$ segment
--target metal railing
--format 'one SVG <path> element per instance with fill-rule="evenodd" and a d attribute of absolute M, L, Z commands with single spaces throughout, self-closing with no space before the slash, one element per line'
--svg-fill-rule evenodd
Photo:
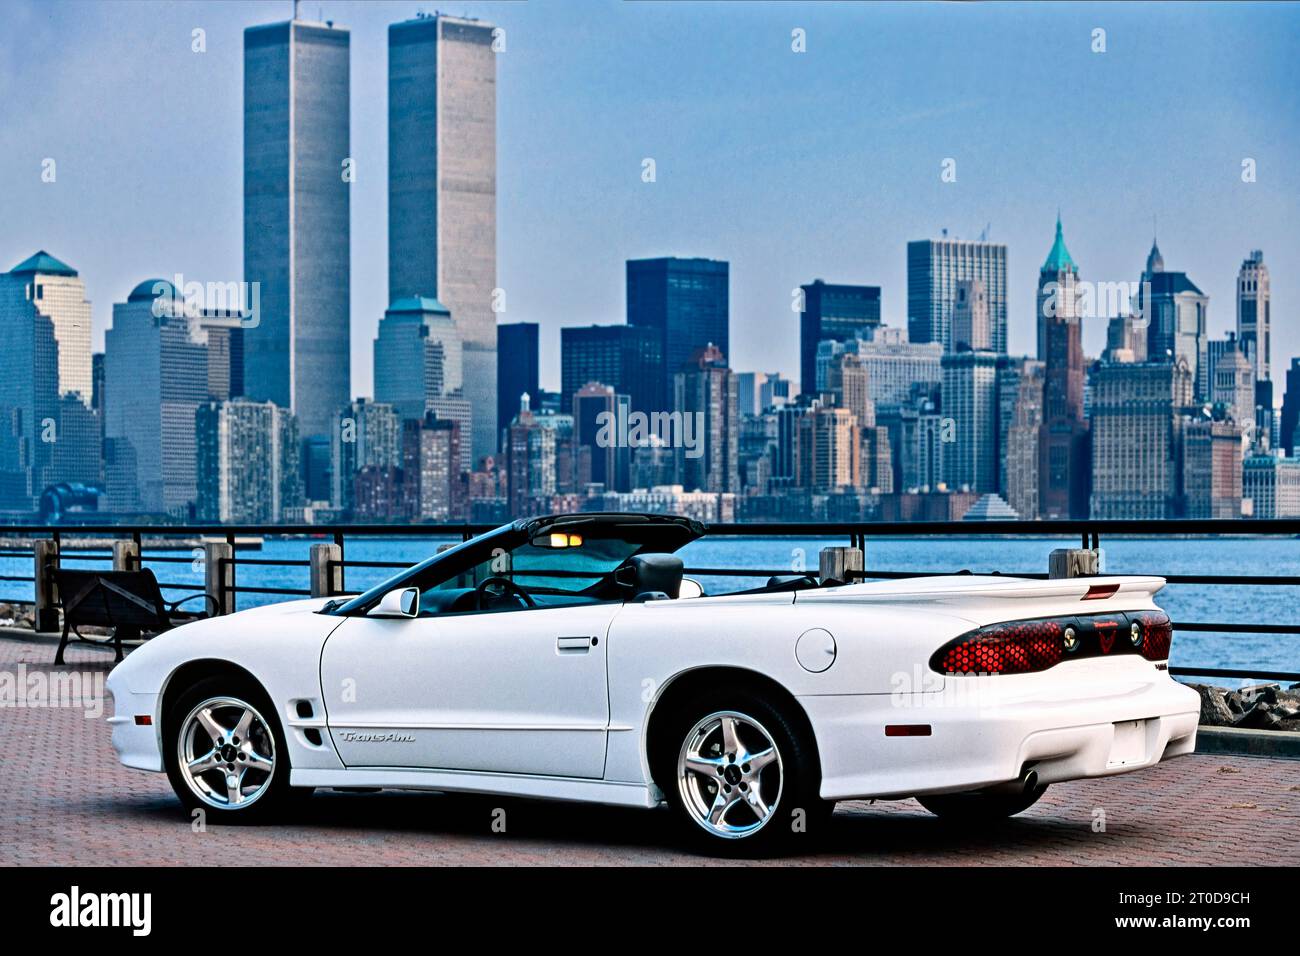
<path fill-rule="evenodd" d="M 37 601 L 0 596 L 0 602 L 12 604 L 53 604 L 53 570 L 62 562 L 110 561 L 124 569 L 136 569 L 144 563 L 192 563 L 194 558 L 148 552 L 144 538 L 205 540 L 206 589 L 217 598 L 222 614 L 236 610 L 240 593 L 290 598 L 345 593 L 347 569 L 403 569 L 413 562 L 346 559 L 347 540 L 368 538 L 453 539 L 467 540 L 496 526 L 454 523 L 391 525 L 158 525 L 143 527 L 97 524 L 52 526 L 0 524 L 0 538 L 33 540 L 32 550 L 0 549 L 0 558 L 29 558 L 41 553 L 40 540 L 53 542 L 51 554 L 31 576 L 0 575 L 0 581 L 33 584 Z M 825 523 L 787 522 L 709 525 L 709 536 L 813 539 L 846 542 L 870 555 L 869 538 L 1023 538 L 1044 539 L 1077 537 L 1083 549 L 1098 549 L 1103 536 L 1137 536 L 1163 538 L 1235 536 L 1300 538 L 1300 519 L 1238 520 L 1150 520 Z M 335 546 L 318 569 L 311 560 L 253 557 L 239 554 L 240 537 L 300 537 Z M 1300 576 L 1252 574 L 1165 574 L 1150 570 L 1173 585 L 1298 587 Z M 1175 621 L 1174 630 L 1235 635 L 1300 635 L 1300 623 Z M 314 588 L 239 585 L 238 567 L 302 567 L 311 570 Z M 1300 672 L 1263 669 L 1170 667 L 1172 675 L 1300 681 Z M 850 579 L 873 580 L 970 573 L 954 569 L 910 570 L 868 568 L 848 572 Z M 744 568 L 687 567 L 687 575 L 764 578 L 792 574 L 789 568 Z M 130 543 L 122 548 L 63 548 L 64 541 L 95 537 Z M 160 581 L 161 588 L 194 590 L 194 582 Z M 1046 580 L 1048 573 L 1015 571 L 1007 575 Z"/>

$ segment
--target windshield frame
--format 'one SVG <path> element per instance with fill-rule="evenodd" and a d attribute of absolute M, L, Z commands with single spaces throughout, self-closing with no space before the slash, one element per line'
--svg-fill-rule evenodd
<path fill-rule="evenodd" d="M 435 565 L 444 562 L 456 562 L 470 552 L 486 547 L 490 550 L 495 547 L 503 547 L 510 551 L 515 545 L 512 539 L 526 540 L 525 532 L 510 523 L 455 545 L 403 570 L 359 595 L 333 606 L 326 604 L 319 612 L 336 616 L 353 616 L 364 615 L 388 592 L 406 587 L 411 580 L 421 576 Z"/>
<path fill-rule="evenodd" d="M 479 551 L 490 553 L 496 549 L 510 551 L 549 531 L 571 529 L 576 532 L 598 537 L 613 536 L 608 533 L 621 528 L 636 532 L 643 540 L 632 553 L 637 554 L 655 551 L 671 553 L 706 534 L 706 526 L 696 520 L 676 515 L 594 512 L 551 515 L 516 521 L 462 542 L 401 571 L 361 594 L 346 600 L 337 597 L 323 605 L 318 612 L 335 616 L 364 616 L 390 591 L 410 586 L 436 565 L 446 562 L 451 569 L 459 565 L 470 555 L 475 555 L 469 565 L 480 563 Z"/>

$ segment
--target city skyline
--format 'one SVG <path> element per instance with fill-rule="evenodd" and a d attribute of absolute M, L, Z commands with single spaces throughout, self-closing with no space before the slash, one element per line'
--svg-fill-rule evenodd
<path fill-rule="evenodd" d="M 1161 13 L 1084 7 L 1027 10 L 942 8 L 882 7 L 846 11 L 834 21 L 816 7 L 749 8 L 731 17 L 727 44 L 759 50 L 754 66 L 719 48 L 705 58 L 697 29 L 680 38 L 662 11 L 551 4 L 546 19 L 518 5 L 467 4 L 465 11 L 506 29 L 506 50 L 498 55 L 499 284 L 509 298 L 500 322 L 540 322 L 542 388 L 559 388 L 559 327 L 621 321 L 623 261 L 665 255 L 712 257 L 731 263 L 732 366 L 797 373 L 798 315 L 790 309 L 790 290 L 814 280 L 882 286 L 882 319 L 889 326 L 906 326 L 905 244 L 942 233 L 973 239 L 993 219 L 992 240 L 1008 246 L 1008 346 L 1015 355 L 1034 352 L 1033 283 L 1056 204 L 1060 204 L 1074 255 L 1092 281 L 1134 281 L 1150 241 L 1154 214 L 1169 269 L 1187 272 L 1210 297 L 1208 335 L 1216 338 L 1235 326 L 1237 268 L 1250 251 L 1261 247 L 1272 268 L 1275 378 L 1300 347 L 1300 331 L 1284 319 L 1297 299 L 1296 196 L 1282 179 L 1283 159 L 1298 140 L 1296 94 L 1281 53 L 1297 35 L 1296 6 L 1255 7 L 1248 18 L 1212 4 L 1153 27 Z M 141 278 L 162 273 L 227 282 L 243 278 L 237 191 L 227 191 L 241 164 L 239 38 L 245 27 L 287 19 L 289 3 L 170 7 L 141 4 L 120 8 L 127 19 L 153 15 L 152 42 L 165 67 L 147 76 L 113 75 L 129 87 L 153 91 L 120 122 L 127 140 L 143 118 L 177 133 L 171 154 L 140 150 L 63 152 L 69 133 L 47 123 L 37 136 L 26 119 L 6 125 L 3 162 L 19 221 L 41 221 L 40 236 L 7 229 L 0 246 L 14 264 L 41 247 L 79 268 L 92 304 L 96 347 L 100 349 L 108 312 Z M 1070 82 L 1071 114 L 1084 117 L 1070 154 L 1045 133 L 1019 176 L 1005 166 L 1032 127 L 983 131 L 975 119 L 1018 122 L 997 112 L 998 95 L 967 98 L 908 67 L 889 80 L 892 108 L 837 127 L 841 143 L 817 129 L 823 151 L 798 154 L 799 131 L 860 91 L 863 80 L 842 75 L 856 46 L 877 41 L 882 78 L 890 68 L 889 33 L 906 27 L 916 32 L 918 65 L 951 48 L 961 19 L 982 33 L 979 52 L 1037 35 L 1045 62 L 1024 62 L 1021 80 L 1105 66 L 1097 84 Z M 352 136 L 358 172 L 352 195 L 352 396 L 374 395 L 368 360 L 386 296 L 384 83 L 386 27 L 415 13 L 412 3 L 360 5 L 333 2 L 307 6 L 301 16 L 335 19 L 352 30 Z M 614 60 L 636 43 L 623 72 L 672 55 L 673 75 L 585 91 L 603 124 L 620 120 L 634 134 L 620 151 L 602 141 L 579 151 L 573 142 L 595 119 L 568 115 L 569 127 L 536 112 L 537 96 Z M 709 113 L 736 105 L 725 92 L 702 86 L 703 101 L 679 100 L 680 86 L 717 73 L 718 59 L 737 76 L 761 83 L 771 101 L 787 107 L 830 83 L 832 95 L 801 120 L 783 114 L 783 139 L 771 139 L 772 117 L 742 117 L 706 134 Z M 32 40 L 31 50 L 6 50 L 0 74 L 13 84 L 27 56 L 42 56 L 53 25 L 92 32 L 102 10 L 70 3 L 42 18 L 16 6 L 15 26 Z M 1245 69 L 1245 48 L 1252 51 L 1253 82 L 1208 89 L 1199 104 L 1179 91 L 1196 88 L 1169 50 L 1182 44 L 1184 60 L 1208 51 L 1220 80 Z M 128 219 L 112 245 L 87 232 L 87 217 L 123 219 L 127 197 L 145 209 L 226 207 L 226 217 L 147 216 Z M 581 36 L 606 35 L 608 43 L 578 43 L 559 78 L 536 76 L 545 40 L 577 19 Z M 1179 149 L 1166 137 L 1154 174 L 1142 139 L 1167 134 L 1192 112 L 1211 151 Z M 62 109 L 92 142 L 114 136 L 85 122 L 93 93 Z M 1143 114 L 1124 104 L 1097 105 L 1125 84 L 1142 90 Z M 1105 321 L 1084 320 L 1084 350 L 1095 357 L 1105 344 Z M 554 218 L 554 179 L 592 187 L 567 195 L 566 215 Z M 83 77 L 74 73 L 32 93 L 37 107 Z M 1106 23 L 1108 51 L 1091 53 L 1087 23 Z M 883 138 L 862 165 L 848 162 L 868 131 Z M 679 23 L 706 31 L 718 12 L 693 10 Z M 191 60 L 191 30 L 206 28 L 207 60 Z M 861 220 L 863 195 L 894 216 Z M 791 52 L 789 31 L 807 29 L 808 53 Z M 844 206 L 858 210 L 860 227 L 839 233 Z M 1242 183 L 1241 157 L 1256 159 L 1258 182 Z M 957 182 L 940 182 L 940 161 L 955 156 Z M 55 183 L 40 181 L 45 156 L 60 162 Z M 656 159 L 656 182 L 642 183 L 642 158 Z M 203 122 L 192 123 L 192 99 L 203 98 Z M 197 161 L 179 154 L 199 134 Z M 792 169 L 801 171 L 798 184 L 771 179 Z M 996 35 L 1010 16 L 1020 16 L 1008 37 Z M 990 62 L 986 84 L 1010 68 Z M 93 176 L 79 163 L 86 155 L 98 157 Z M 1048 20 L 1054 30 L 1035 35 L 1030 26 Z M 1016 92 L 1032 101 L 1052 89 Z M 808 219 L 823 227 L 806 242 Z M 168 104 L 162 118 L 148 104 Z M 99 52 L 87 61 L 114 63 Z"/>

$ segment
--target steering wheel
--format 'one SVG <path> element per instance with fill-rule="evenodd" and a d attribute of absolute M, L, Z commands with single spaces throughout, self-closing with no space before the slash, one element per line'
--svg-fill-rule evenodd
<path fill-rule="evenodd" d="M 503 576 L 496 575 L 487 578 L 478 584 L 475 589 L 476 605 L 477 609 L 484 610 L 484 597 L 492 593 L 495 601 L 503 599 L 508 595 L 513 596 L 521 601 L 522 605 L 531 608 L 536 608 L 536 603 L 530 595 L 511 580 Z M 498 589 L 493 593 L 493 588 Z"/>

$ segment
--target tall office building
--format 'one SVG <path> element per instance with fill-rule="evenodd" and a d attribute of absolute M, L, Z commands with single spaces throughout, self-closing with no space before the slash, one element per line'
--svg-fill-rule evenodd
<path fill-rule="evenodd" d="M 53 442 L 48 481 L 52 483 L 79 483 L 102 487 L 103 434 L 99 414 L 80 399 L 79 393 L 69 392 L 60 396 L 58 403 L 58 420 L 57 439 Z"/>
<path fill-rule="evenodd" d="M 463 462 L 467 456 L 461 447 L 462 428 L 460 423 L 429 413 L 422 421 L 408 420 L 402 423 L 403 507 L 411 519 L 421 521 L 444 522 L 464 519 L 464 498 L 462 486 Z"/>
<path fill-rule="evenodd" d="M 830 367 L 827 379 L 827 392 L 834 396 L 835 404 L 848 408 L 853 413 L 860 428 L 874 428 L 876 424 L 875 403 L 870 395 L 868 371 L 858 355 L 846 352 Z"/>
<path fill-rule="evenodd" d="M 1243 424 L 1249 422 L 1253 428 L 1255 413 L 1255 391 L 1254 368 L 1249 358 L 1238 347 L 1241 343 L 1231 335 L 1225 342 L 1211 342 L 1210 346 L 1225 345 L 1209 367 L 1210 390 L 1207 398 L 1211 404 L 1221 406 L 1226 417 Z"/>
<path fill-rule="evenodd" d="M 879 286 L 828 284 L 818 278 L 811 283 L 800 287 L 803 307 L 800 317 L 800 388 L 803 394 L 815 394 L 816 368 L 816 352 L 819 343 L 825 340 L 843 342 L 853 338 L 870 338 L 873 331 L 881 325 L 881 290 Z"/>
<path fill-rule="evenodd" d="M 48 481 L 52 454 L 51 429 L 57 426 L 59 387 L 59 349 L 52 319 L 37 308 L 35 285 L 29 274 L 0 273 L 0 423 L 0 510 L 26 514 L 36 510 L 37 500 Z"/>
<path fill-rule="evenodd" d="M 364 468 L 398 468 L 401 463 L 401 419 L 393 405 L 358 398 L 340 410 L 338 426 L 331 430 L 331 490 L 330 501 L 333 508 L 347 511 L 355 505 L 355 476 Z"/>
<path fill-rule="evenodd" d="M 187 315 L 185 305 L 168 280 L 156 279 L 140 282 L 122 303 L 113 305 L 112 327 L 105 333 L 105 435 L 108 508 L 116 512 L 163 514 L 185 517 L 196 496 L 196 457 L 195 414 L 200 405 L 209 401 L 207 337 L 199 317 Z"/>
<path fill-rule="evenodd" d="M 626 261 L 626 304 L 628 325 L 657 329 L 662 357 L 661 375 L 663 389 L 655 398 L 657 404 L 645 411 L 665 411 L 672 400 L 675 376 L 682 366 L 692 360 L 697 350 L 713 345 L 725 356 L 729 355 L 729 262 L 700 258 L 660 258 Z"/>
<path fill-rule="evenodd" d="M 778 372 L 763 373 L 763 381 L 759 384 L 758 399 L 758 410 L 762 411 L 790 403 L 794 397 L 794 389 L 790 381 Z"/>
<path fill-rule="evenodd" d="M 574 428 L 573 447 L 590 449 L 590 482 L 602 484 L 606 491 L 630 491 L 631 448 L 619 438 L 624 434 L 621 423 L 627 422 L 630 406 L 628 396 L 619 394 L 612 388 L 601 383 L 591 382 L 586 384 L 575 393 L 572 404 Z"/>
<path fill-rule="evenodd" d="M 1098 519 L 1167 518 L 1178 516 L 1182 491 L 1181 471 L 1183 426 L 1193 400 L 1193 374 L 1185 357 L 1180 357 L 1173 362 L 1101 363 L 1096 372 L 1091 411 L 1092 467 L 1090 517 Z"/>
<path fill-rule="evenodd" d="M 861 450 L 859 476 L 860 486 L 874 493 L 883 494 L 891 494 L 895 490 L 894 481 L 893 450 L 888 427 L 881 425 L 860 428 L 861 438 Z"/>
<path fill-rule="evenodd" d="M 841 488 L 851 488 L 860 485 L 861 449 L 861 430 L 853 413 L 847 408 L 815 402 L 799 420 L 798 457 L 798 485 L 815 492 L 826 492 Z"/>
<path fill-rule="evenodd" d="M 1200 419 L 1186 422 L 1183 433 L 1183 456 L 1184 516 L 1190 519 L 1235 519 L 1242 517 L 1243 483 L 1243 455 L 1242 428 L 1237 422 Z M 1248 374 L 1251 368 L 1242 356 Z"/>
<path fill-rule="evenodd" d="M 194 413 L 198 471 L 196 512 L 199 521 L 223 523 L 272 524 L 282 522 L 284 510 L 301 504 L 302 488 L 298 458 L 300 443 L 294 415 L 270 402 L 257 402 L 242 398 L 223 402 L 205 402 Z"/>
<path fill-rule="evenodd" d="M 952 340 L 954 349 L 987 350 L 991 348 L 991 340 L 987 294 L 982 281 L 978 279 L 964 279 L 958 281 L 956 288 L 956 299 L 953 316 Z"/>
<path fill-rule="evenodd" d="M 449 307 L 463 342 L 466 395 L 474 410 L 470 455 L 473 461 L 496 452 L 499 439 L 497 411 L 497 329 L 493 298 L 496 285 L 496 65 L 492 23 L 435 14 L 393 24 L 388 29 L 388 80 L 389 298 L 435 297 Z M 518 394 L 509 407 L 517 408 Z"/>
<path fill-rule="evenodd" d="M 435 398 L 431 403 L 430 410 L 437 420 L 454 422 L 459 430 L 457 446 L 459 457 L 459 473 L 470 473 L 474 467 L 473 450 L 470 439 L 475 418 L 471 403 L 458 393 Z"/>
<path fill-rule="evenodd" d="M 1244 498 L 1250 501 L 1249 516 L 1261 519 L 1288 518 L 1300 517 L 1300 459 L 1261 454 L 1248 457 L 1243 462 L 1242 492 Z"/>
<path fill-rule="evenodd" d="M 437 300 L 426 297 L 407 297 L 393 302 L 380 321 L 374 345 L 374 388 L 376 401 L 392 405 L 403 419 L 422 419 L 438 398 L 460 397 L 464 381 L 463 348 L 459 331 L 447 307 Z"/>
<path fill-rule="evenodd" d="M 1045 367 L 1042 362 L 1027 359 L 1018 361 L 1009 361 L 998 369 L 999 435 L 999 494 L 1022 519 L 1033 520 L 1040 515 L 1040 447 L 1043 424 Z"/>
<path fill-rule="evenodd" d="M 244 37 L 244 279 L 260 286 L 260 315 L 245 330 L 244 383 L 247 396 L 294 412 L 302 438 L 327 435 L 338 411 L 350 398 L 350 184 L 345 178 L 349 160 L 349 31 L 342 27 L 296 20 L 247 28 Z"/>
<path fill-rule="evenodd" d="M 756 372 L 736 372 L 738 395 L 738 405 L 739 413 L 743 418 L 760 414 L 763 408 L 760 402 L 760 392 L 766 381 L 766 373 Z"/>
<path fill-rule="evenodd" d="M 648 414 L 670 410 L 662 387 L 663 341 L 659 330 L 650 327 L 630 325 L 595 325 L 561 328 L 561 384 L 560 409 L 571 410 L 573 397 L 582 386 L 589 382 L 599 382 L 629 396 L 632 410 Z"/>
<path fill-rule="evenodd" d="M 1147 355 L 1149 361 L 1172 363 L 1182 357 L 1192 372 L 1194 393 L 1199 401 L 1208 397 L 1209 385 L 1206 359 L 1208 298 L 1183 272 L 1165 272 L 1163 257 L 1153 239 L 1138 296 L 1138 309 L 1140 316 L 1147 324 Z"/>
<path fill-rule="evenodd" d="M 943 239 L 911 241 L 907 244 L 908 293 L 907 306 L 909 339 L 914 343 L 938 342 L 945 351 L 953 351 L 952 326 L 957 297 L 957 282 L 974 278 L 982 282 L 987 296 L 991 347 L 994 352 L 1005 353 L 1007 345 L 1006 245 L 988 242 Z"/>
<path fill-rule="evenodd" d="M 1278 411 L 1274 404 L 1274 392 L 1272 380 L 1259 381 L 1254 382 L 1255 430 L 1251 443 L 1255 449 L 1266 450 L 1278 447 Z"/>
<path fill-rule="evenodd" d="M 952 420 L 952 440 L 943 451 L 944 479 L 951 490 L 969 490 L 977 493 L 996 492 L 998 488 L 997 438 L 999 414 L 997 399 L 997 376 L 1000 356 L 991 351 L 965 352 L 944 354 L 942 361 L 942 415 Z"/>
<path fill-rule="evenodd" d="M 524 395 L 521 400 L 520 408 L 508 429 L 507 460 L 509 505 L 511 517 L 516 518 L 545 513 L 551 510 L 550 500 L 556 490 L 556 430 L 541 423 L 531 408 L 531 396 Z"/>
<path fill-rule="evenodd" d="M 518 410 L 520 398 L 523 394 L 540 395 L 539 344 L 539 325 L 535 323 L 519 322 L 498 325 L 497 380 L 497 426 L 499 439 Z"/>
<path fill-rule="evenodd" d="M 76 270 L 42 250 L 10 269 L 10 275 L 30 286 L 33 304 L 37 312 L 49 318 L 58 346 L 58 395 L 75 393 L 87 407 L 92 401 L 91 304 L 85 297 L 85 287 Z"/>
<path fill-rule="evenodd" d="M 1279 448 L 1289 456 L 1293 456 L 1300 443 L 1300 435 L 1296 435 L 1300 427 L 1300 358 L 1292 358 L 1285 377 L 1285 390 L 1279 424 Z"/>
<path fill-rule="evenodd" d="M 1255 381 L 1267 381 L 1271 379 L 1271 300 L 1269 271 L 1263 260 L 1262 250 L 1253 250 L 1240 267 L 1237 279 L 1237 335 L 1243 350 L 1252 363 Z"/>
<path fill-rule="evenodd" d="M 1107 345 L 1102 354 L 1102 360 L 1109 362 L 1136 362 L 1141 363 L 1147 361 L 1147 342 L 1146 331 L 1140 319 L 1129 313 L 1112 316 L 1108 321 L 1107 330 Z"/>
<path fill-rule="evenodd" d="M 682 366 L 675 376 L 673 412 L 681 412 L 684 428 L 689 427 L 696 443 L 694 448 L 687 448 L 683 441 L 676 449 L 676 466 L 680 481 L 687 491 L 736 492 L 740 491 L 738 448 L 739 428 L 738 395 L 734 373 L 728 368 L 724 354 L 715 345 L 697 349 L 691 362 Z"/>
<path fill-rule="evenodd" d="M 1036 297 L 1040 360 L 1045 361 L 1045 375 L 1041 440 L 1039 512 L 1046 518 L 1086 518 L 1088 514 L 1088 490 L 1089 468 L 1086 425 L 1084 415 L 1084 359 L 1081 340 L 1082 318 L 1079 307 L 1078 269 L 1064 243 L 1062 226 L 1058 216 L 1054 242 L 1040 270 Z"/>
<path fill-rule="evenodd" d="M 817 390 L 826 390 L 829 371 L 843 353 L 851 353 L 857 356 L 866 372 L 870 397 L 878 406 L 910 404 L 916 396 L 937 393 L 942 380 L 941 361 L 943 347 L 937 343 L 909 343 L 903 330 L 881 328 L 872 339 L 851 339 L 842 343 L 829 340 L 819 343 L 817 354 Z"/>
<path fill-rule="evenodd" d="M 243 395 L 244 330 L 240 319 L 223 316 L 204 316 L 201 323 L 206 332 L 208 352 L 208 389 L 210 398 L 214 400 L 225 400 Z"/>

